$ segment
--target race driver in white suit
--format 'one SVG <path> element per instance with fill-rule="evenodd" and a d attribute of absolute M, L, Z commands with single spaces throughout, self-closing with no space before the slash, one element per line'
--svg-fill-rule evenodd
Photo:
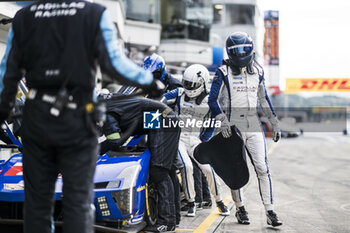
<path fill-rule="evenodd" d="M 207 84 L 209 77 L 209 73 L 206 67 L 199 64 L 195 64 L 190 66 L 185 70 L 182 82 L 184 88 L 178 88 L 163 95 L 167 101 L 167 103 L 172 105 L 175 104 L 175 111 L 183 121 L 194 120 L 204 121 L 209 114 L 208 97 Z M 202 129 L 192 125 L 184 126 L 181 131 L 178 153 L 184 167 L 181 171 L 182 177 L 182 184 L 189 208 L 187 215 L 189 217 L 194 217 L 196 213 L 194 180 L 193 173 L 193 166 L 191 158 L 196 162 L 193 156 L 194 148 L 203 141 L 207 141 L 211 137 L 215 127 L 202 127 Z M 221 190 L 221 185 L 212 167 L 208 164 L 201 164 L 197 162 L 198 165 L 206 177 L 211 192 L 215 198 L 219 211 L 221 215 L 230 215 L 229 211 L 223 202 L 220 194 Z M 208 119 L 206 119 L 213 124 L 215 122 Z"/>
<path fill-rule="evenodd" d="M 254 44 L 251 38 L 247 33 L 241 32 L 237 32 L 228 37 L 226 44 L 226 51 L 229 58 L 223 61 L 223 65 L 219 67 L 213 80 L 209 96 L 209 105 L 213 117 L 222 122 L 221 127 L 221 131 L 224 137 L 230 137 L 232 133 L 230 127 L 234 125 L 241 131 L 242 137 L 249 156 L 254 167 L 258 178 L 260 195 L 266 210 L 267 219 L 267 223 L 275 227 L 282 225 L 273 209 L 273 201 L 272 182 L 269 170 L 266 149 L 266 144 L 264 134 L 261 129 L 260 123 L 257 114 L 257 104 L 260 103 L 262 111 L 269 120 L 273 129 L 273 139 L 276 143 L 280 137 L 279 123 L 272 105 L 266 91 L 264 80 L 264 72 L 262 68 L 254 59 Z M 236 206 L 236 215 L 237 219 L 240 224 L 250 224 L 249 219 L 243 203 L 242 194 L 241 190 L 232 190 L 232 197 Z"/>

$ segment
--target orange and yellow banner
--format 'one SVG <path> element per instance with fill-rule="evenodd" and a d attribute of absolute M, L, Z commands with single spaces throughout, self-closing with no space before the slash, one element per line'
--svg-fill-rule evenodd
<path fill-rule="evenodd" d="M 299 79 L 291 78 L 287 78 L 286 81 L 286 86 L 285 93 L 288 94 L 292 94 L 300 92 L 350 92 L 350 78 L 303 78 Z"/>

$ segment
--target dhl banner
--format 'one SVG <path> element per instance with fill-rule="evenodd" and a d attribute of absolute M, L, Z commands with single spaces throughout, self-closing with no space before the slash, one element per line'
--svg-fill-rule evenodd
<path fill-rule="evenodd" d="M 291 78 L 287 78 L 286 81 L 286 86 L 285 93 L 288 94 L 292 94 L 300 92 L 350 92 L 350 78 L 303 78 L 299 79 Z"/>

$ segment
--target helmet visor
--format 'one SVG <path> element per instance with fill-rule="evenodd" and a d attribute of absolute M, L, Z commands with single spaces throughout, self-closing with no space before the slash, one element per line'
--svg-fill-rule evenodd
<path fill-rule="evenodd" d="M 241 45 L 234 45 L 230 47 L 228 47 L 228 53 L 232 56 L 241 57 L 245 56 L 250 55 L 251 51 L 252 53 L 253 48 L 252 44 L 243 44 Z"/>
<path fill-rule="evenodd" d="M 197 82 L 193 82 L 185 80 L 183 80 L 183 85 L 185 89 L 190 90 L 194 90 L 198 89 L 201 85 L 201 83 Z"/>

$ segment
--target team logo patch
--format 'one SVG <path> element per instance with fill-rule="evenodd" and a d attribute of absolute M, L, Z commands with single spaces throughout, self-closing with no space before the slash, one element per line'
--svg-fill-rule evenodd
<path fill-rule="evenodd" d="M 143 112 L 143 128 L 146 129 L 160 129 L 161 125 L 161 114 L 158 109 L 157 111 L 148 112 L 150 111 Z"/>

